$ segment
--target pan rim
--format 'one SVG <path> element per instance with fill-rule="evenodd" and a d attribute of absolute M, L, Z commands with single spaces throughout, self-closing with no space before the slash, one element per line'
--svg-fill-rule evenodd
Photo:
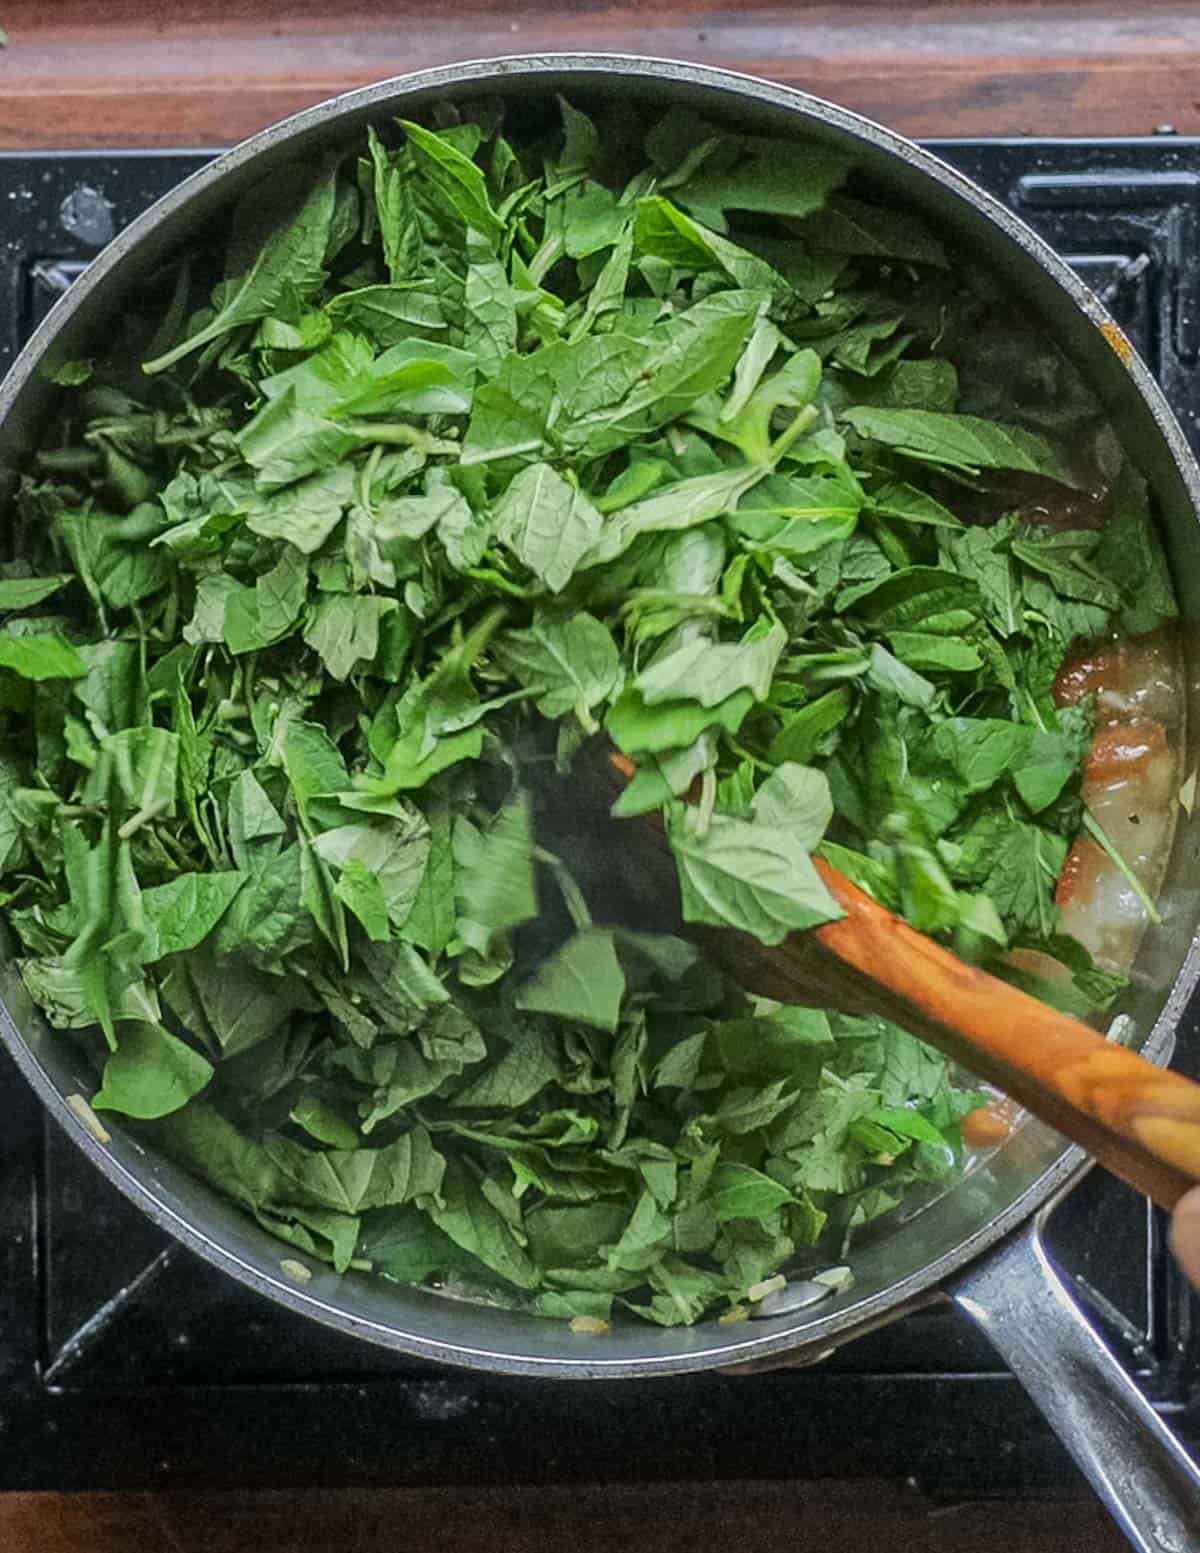
<path fill-rule="evenodd" d="M 1111 344 L 1124 338 L 1108 311 L 1047 244 L 1005 207 L 939 157 L 875 122 L 816 96 L 738 72 L 633 54 L 568 52 L 512 55 L 442 66 L 384 80 L 330 98 L 260 131 L 186 178 L 127 226 L 100 254 L 24 345 L 0 388 L 0 424 L 6 419 L 62 329 L 115 272 L 135 262 L 144 240 L 204 193 L 273 148 L 399 100 L 487 82 L 502 91 L 507 81 L 564 76 L 680 83 L 726 97 L 732 109 L 748 100 L 835 128 L 931 178 L 1000 231 L 1045 273 Z M 208 1236 L 90 1132 L 74 1111 L 7 1009 L 0 1006 L 0 1035 L 48 1111 L 116 1187 L 156 1223 L 206 1260 L 289 1309 L 390 1349 L 472 1369 L 564 1379 L 642 1378 L 752 1362 L 804 1348 L 827 1349 L 944 1283 L 952 1274 L 1000 1241 L 1088 1168 L 1083 1151 L 1066 1143 L 1045 1170 L 987 1223 L 898 1282 L 819 1317 L 810 1316 L 755 1332 L 756 1323 L 722 1329 L 721 1343 L 694 1342 L 685 1351 L 605 1359 L 599 1344 L 580 1345 L 578 1356 L 498 1352 L 483 1345 L 444 1341 L 355 1314 L 280 1276 L 269 1276 L 233 1249 Z M 1121 361 L 1153 420 L 1194 509 L 1200 510 L 1200 472 L 1162 391 L 1138 357 Z M 1200 979 L 1200 947 L 1195 937 L 1142 1051 L 1157 1062 L 1169 1061 L 1176 1025 Z"/>

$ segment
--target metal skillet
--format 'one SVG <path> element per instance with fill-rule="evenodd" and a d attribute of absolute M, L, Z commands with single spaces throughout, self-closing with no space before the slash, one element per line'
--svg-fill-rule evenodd
<path fill-rule="evenodd" d="M 0 963 L 0 1035 L 52 1114 L 105 1174 L 156 1221 L 208 1260 L 280 1304 L 358 1337 L 429 1359 L 521 1375 L 584 1380 L 617 1379 L 817 1356 L 929 1299 L 950 1299 L 988 1335 L 1046 1415 L 1132 1542 L 1149 1553 L 1180 1553 L 1200 1541 L 1200 1475 L 1092 1329 L 1067 1290 L 1043 1243 L 1042 1226 L 1051 1205 L 1087 1168 L 1083 1154 L 1041 1124 L 1027 1123 L 987 1161 L 917 1215 L 890 1227 L 855 1251 L 855 1287 L 810 1307 L 788 1309 L 749 1324 L 669 1330 L 618 1327 L 601 1341 L 583 1342 L 555 1323 L 324 1270 L 299 1287 L 280 1270 L 280 1245 L 212 1192 L 123 1132 L 101 1142 L 68 1106 L 67 1096 L 90 1091 L 91 1077 L 34 1012 L 11 965 Z M 120 311 L 150 270 L 221 222 L 231 201 L 274 169 L 349 142 L 373 121 L 483 95 L 530 100 L 561 90 L 580 100 L 617 96 L 663 108 L 679 102 L 741 129 L 853 147 L 863 177 L 890 200 L 920 212 L 953 246 L 986 263 L 1039 318 L 1099 393 L 1118 435 L 1151 483 L 1184 615 L 1190 728 L 1200 727 L 1193 624 L 1200 619 L 1200 472 L 1160 391 L 1096 298 L 1036 236 L 963 176 L 894 134 L 828 103 L 754 79 L 685 64 L 615 56 L 551 55 L 484 61 L 429 71 L 356 91 L 307 111 L 245 142 L 184 182 L 118 237 L 31 339 L 0 391 L 0 496 L 52 408 L 52 391 L 38 371 L 47 357 L 77 357 Z M 1162 922 L 1145 939 L 1123 1010 L 1135 1023 L 1143 1054 L 1166 1063 L 1200 974 L 1200 820 L 1200 813 L 1179 827 L 1161 898 Z"/>

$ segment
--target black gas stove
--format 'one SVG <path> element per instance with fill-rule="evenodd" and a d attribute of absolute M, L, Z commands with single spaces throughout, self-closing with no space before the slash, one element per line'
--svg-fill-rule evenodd
<path fill-rule="evenodd" d="M 164 1237 L 84 1160 L 47 1120 L 7 1057 L 0 1059 L 0 1489 L 461 1482 L 538 1482 L 595 1479 L 815 1477 L 873 1472 L 906 1476 L 937 1497 L 1086 1492 L 1068 1458 L 981 1336 L 947 1305 L 912 1315 L 845 1348 L 819 1366 L 752 1377 L 695 1376 L 596 1387 L 484 1377 L 411 1361 L 347 1339 L 267 1303 Z M 1102 295 L 1160 379 L 1194 445 L 1200 444 L 1200 139 L 1165 137 L 1119 141 L 949 141 L 935 148 L 1036 226 Z M 1200 1310 L 1166 1253 L 1162 1217 L 1113 1180 L 1094 1172 L 1055 1215 L 1049 1243 L 1109 1341 L 1194 1450 L 1200 1450 Z M 203 152 L 0 154 L 0 366 L 116 230 L 212 154 Z M 1200 1077 L 1200 1008 L 1181 1030 L 1177 1065 Z"/>

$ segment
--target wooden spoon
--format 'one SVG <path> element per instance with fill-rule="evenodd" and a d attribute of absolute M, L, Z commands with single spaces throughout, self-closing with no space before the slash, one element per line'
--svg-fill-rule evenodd
<path fill-rule="evenodd" d="M 873 900 L 835 868 L 818 858 L 814 864 L 845 916 L 770 948 L 737 930 L 695 926 L 688 930 L 746 990 L 784 1002 L 884 1015 L 929 1042 L 1081 1146 L 1108 1169 L 1166 1209 L 1200 1180 L 1200 1085 L 1111 1042 L 1086 1025 L 964 961 Z M 627 780 L 633 768 L 621 755 L 611 755 L 612 768 Z M 664 850 L 668 844 L 660 826 L 646 827 Z"/>

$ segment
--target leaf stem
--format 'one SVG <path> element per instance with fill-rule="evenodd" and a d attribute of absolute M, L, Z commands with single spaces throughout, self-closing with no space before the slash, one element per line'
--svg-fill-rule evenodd
<path fill-rule="evenodd" d="M 348 432 L 370 443 L 383 443 L 413 447 L 427 453 L 460 453 L 459 443 L 433 436 L 430 432 L 403 422 L 379 423 L 360 420 L 343 420 L 339 424 Z"/>
<path fill-rule="evenodd" d="M 168 804 L 166 799 L 158 799 L 140 809 L 120 826 L 117 832 L 118 837 L 122 840 L 127 840 L 140 828 L 154 819 L 167 808 Z"/>
<path fill-rule="evenodd" d="M 790 424 L 770 446 L 768 454 L 768 461 L 772 466 L 778 462 L 798 438 L 812 423 L 819 416 L 819 410 L 815 405 L 809 404 L 800 409 Z"/>

